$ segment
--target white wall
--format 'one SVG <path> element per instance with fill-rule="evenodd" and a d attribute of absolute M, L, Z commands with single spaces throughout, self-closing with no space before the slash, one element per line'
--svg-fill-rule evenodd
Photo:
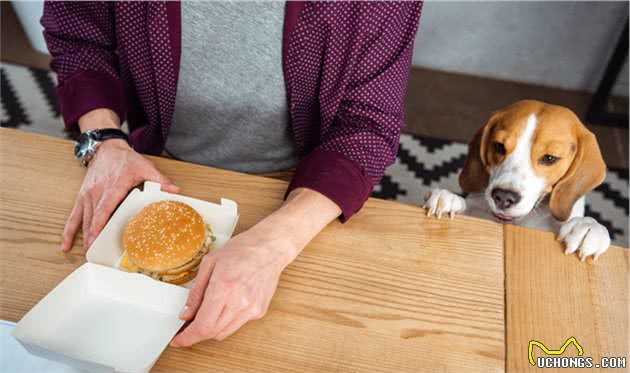
<path fill-rule="evenodd" d="M 22 26 L 34 49 L 42 53 L 48 53 L 44 38 L 42 32 L 43 28 L 39 21 L 43 13 L 43 0 L 38 0 L 36 1 L 12 1 L 12 5 Z"/>
<path fill-rule="evenodd" d="M 425 1 L 414 51 L 414 65 L 449 71 L 545 85 L 594 92 L 628 14 L 628 2 L 523 2 L 519 1 L 497 2 L 481 2 L 477 1 L 457 2 L 429 0 Z M 35 47 L 46 52 L 39 22 L 42 6 L 41 1 L 29 2 L 14 2 L 13 5 Z M 622 95 L 628 96 L 628 65 L 627 61 L 613 92 Z"/>
<path fill-rule="evenodd" d="M 439 2 L 425 1 L 414 51 L 414 65 L 443 70 L 571 89 L 594 91 L 598 83 L 628 16 L 628 2 Z M 628 96 L 628 61 L 613 91 L 617 94 Z"/>

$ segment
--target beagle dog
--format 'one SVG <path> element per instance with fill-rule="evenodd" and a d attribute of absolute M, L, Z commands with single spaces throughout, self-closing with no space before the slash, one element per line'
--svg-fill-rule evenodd
<path fill-rule="evenodd" d="M 595 260 L 609 248 L 611 240 L 607 229 L 591 217 L 584 217 L 584 195 L 598 186 L 605 179 L 606 169 L 596 138 L 569 109 L 532 100 L 525 100 L 493 113 L 487 122 L 479 129 L 470 143 L 466 163 L 459 177 L 459 183 L 463 191 L 469 193 L 466 199 L 444 189 L 434 189 L 426 194 L 424 207 L 428 209 L 427 215 L 439 217 L 443 215 L 453 216 L 466 210 L 471 215 L 559 233 L 557 239 L 565 244 L 565 254 L 577 253 L 582 261 L 592 255 Z"/>

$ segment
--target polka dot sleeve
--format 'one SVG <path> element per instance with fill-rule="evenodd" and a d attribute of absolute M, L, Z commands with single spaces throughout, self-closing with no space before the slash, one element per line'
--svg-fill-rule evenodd
<path fill-rule="evenodd" d="M 305 84 L 289 86 L 294 122 L 294 131 L 299 146 L 303 140 L 312 150 L 301 162 L 288 192 L 298 187 L 314 189 L 327 196 L 339 205 L 343 211 L 343 221 L 359 210 L 372 191 L 373 185 L 379 181 L 387 167 L 395 161 L 401 128 L 404 124 L 404 101 L 415 36 L 421 11 L 421 2 L 319 2 L 307 4 L 302 13 L 295 34 L 295 44 L 290 47 L 288 62 L 298 65 L 295 76 L 290 76 L 290 81 L 305 82 L 310 78 L 319 79 L 319 92 L 310 94 L 303 90 L 317 85 Z M 301 120 L 313 120 L 320 117 L 319 137 L 311 134 L 313 126 L 303 125 Z M 314 107 L 320 112 L 314 115 L 308 109 Z M 311 72 L 321 72 L 321 77 Z"/>
<path fill-rule="evenodd" d="M 44 28 L 44 37 L 51 55 L 51 68 L 56 72 L 58 80 L 57 93 L 61 113 L 67 129 L 76 130 L 79 117 L 95 108 L 107 108 L 117 113 L 122 122 L 125 116 L 125 92 L 123 84 L 118 75 L 112 4 L 108 2 L 67 2 L 45 1 L 41 23 Z"/>
<path fill-rule="evenodd" d="M 305 2 L 288 2 L 283 43 L 283 69 L 295 145 L 301 159 L 289 191 L 298 187 L 311 188 L 329 197 L 343 209 L 342 219 L 346 219 L 359 210 L 388 165 L 395 160 L 400 132 L 404 122 L 404 102 L 414 37 L 417 30 L 422 4 L 416 1 L 309 1 Z M 148 2 L 47 2 L 42 20 L 46 40 L 52 56 L 52 67 L 59 74 L 58 96 L 62 113 L 68 127 L 75 126 L 80 115 L 94 108 L 105 107 L 114 110 L 121 118 L 126 114 L 132 144 L 137 151 L 150 154 L 160 154 L 168 136 L 175 103 L 180 51 L 180 8 L 177 2 L 152 1 Z"/>

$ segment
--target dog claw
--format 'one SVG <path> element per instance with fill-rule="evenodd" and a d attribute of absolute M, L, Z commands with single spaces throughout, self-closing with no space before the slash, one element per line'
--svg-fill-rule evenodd
<path fill-rule="evenodd" d="M 465 202 L 462 197 L 456 195 L 446 190 L 440 189 L 435 189 L 431 192 L 426 194 L 424 198 L 428 197 L 422 207 L 428 208 L 427 213 L 427 217 L 433 217 L 439 219 L 447 219 L 447 217 L 452 220 L 457 212 L 463 211 L 465 208 Z"/>

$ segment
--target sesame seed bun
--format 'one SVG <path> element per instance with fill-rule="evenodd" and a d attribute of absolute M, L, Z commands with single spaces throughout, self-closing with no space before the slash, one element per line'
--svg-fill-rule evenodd
<path fill-rule="evenodd" d="M 191 207 L 187 204 L 175 201 L 160 201 L 148 205 L 133 217 L 129 221 L 123 232 L 123 246 L 130 261 L 145 272 L 165 272 L 186 265 L 187 269 L 192 268 L 186 264 L 197 257 L 206 239 L 206 226 L 201 216 Z"/>

